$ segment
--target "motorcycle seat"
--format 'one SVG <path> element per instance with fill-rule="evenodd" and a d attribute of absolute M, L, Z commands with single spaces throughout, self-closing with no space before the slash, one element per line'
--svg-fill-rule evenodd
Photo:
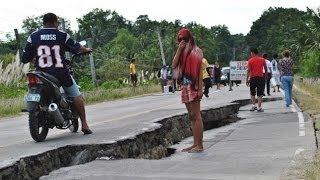
<path fill-rule="evenodd" d="M 45 72 L 39 71 L 38 71 L 34 72 L 34 73 L 42 76 L 46 78 L 50 81 L 57 85 L 59 88 L 61 85 L 61 84 L 59 80 L 52 75 Z"/>

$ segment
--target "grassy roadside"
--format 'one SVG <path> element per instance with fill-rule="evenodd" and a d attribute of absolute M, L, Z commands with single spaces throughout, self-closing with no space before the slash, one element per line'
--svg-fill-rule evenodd
<path fill-rule="evenodd" d="M 112 89 L 110 90 L 98 90 L 86 92 L 82 92 L 85 99 L 85 102 L 87 105 L 101 102 L 108 101 L 125 98 L 142 95 L 153 93 L 160 92 L 160 86 L 158 85 L 151 85 L 147 86 L 140 86 L 133 90 L 133 88 Z M 23 100 L 23 97 L 15 97 L 17 98 L 7 99 L 0 99 L 0 118 L 3 117 L 8 117 L 15 116 L 21 113 L 21 109 L 25 108 L 25 104 Z"/>
<path fill-rule="evenodd" d="M 301 109 L 306 112 L 311 116 L 315 123 L 315 127 L 320 130 L 320 86 L 306 84 L 296 78 L 294 82 L 295 87 L 294 90 L 294 98 L 298 104 Z"/>
<path fill-rule="evenodd" d="M 309 85 L 302 82 L 299 78 L 295 78 L 294 86 L 295 84 L 295 86 L 293 94 L 294 94 L 294 98 L 299 107 L 304 111 L 308 113 L 314 122 L 315 127 L 316 129 L 320 129 L 320 86 L 313 85 Z M 320 179 L 320 152 L 317 152 L 314 158 L 313 162 L 312 162 L 304 169 L 301 170 L 304 171 L 304 178 L 307 179 L 316 180 Z"/>

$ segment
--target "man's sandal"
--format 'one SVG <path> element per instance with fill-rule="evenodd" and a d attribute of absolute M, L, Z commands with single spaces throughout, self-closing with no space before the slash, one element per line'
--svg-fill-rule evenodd
<path fill-rule="evenodd" d="M 84 135 L 92 134 L 92 131 L 89 129 L 84 129 L 80 130 L 84 133 Z"/>

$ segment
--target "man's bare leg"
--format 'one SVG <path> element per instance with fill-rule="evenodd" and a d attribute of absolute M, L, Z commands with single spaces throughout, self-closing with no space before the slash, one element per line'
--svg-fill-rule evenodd
<path fill-rule="evenodd" d="M 74 104 L 77 111 L 79 115 L 81 121 L 82 127 L 82 131 L 86 134 L 91 134 L 92 132 L 89 128 L 89 127 L 86 120 L 86 116 L 84 102 L 82 96 L 76 96 L 78 97 L 74 97 Z"/>

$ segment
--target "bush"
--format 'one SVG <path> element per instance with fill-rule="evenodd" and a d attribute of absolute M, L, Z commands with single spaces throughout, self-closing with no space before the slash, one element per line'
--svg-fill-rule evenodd
<path fill-rule="evenodd" d="M 117 86 L 115 82 L 111 81 L 107 82 L 105 82 L 101 84 L 101 87 L 104 89 L 111 89 Z"/>
<path fill-rule="evenodd" d="M 1 84 L 0 85 L 0 99 L 7 99 L 11 98 L 20 97 L 24 95 L 27 91 L 26 90 L 26 85 L 25 88 L 21 87 L 21 88 L 14 86 L 8 86 Z"/>
<path fill-rule="evenodd" d="M 115 80 L 120 79 L 118 78 L 130 77 L 129 70 L 129 66 L 128 62 L 122 61 L 115 59 L 108 59 L 103 62 L 104 64 L 98 68 L 96 72 L 97 76 L 102 82 L 106 81 Z"/>
<path fill-rule="evenodd" d="M 3 61 L 3 68 L 5 69 L 10 63 L 14 62 L 15 58 L 15 55 L 10 53 L 8 54 L 4 54 L 0 55 L 0 61 Z"/>
<path fill-rule="evenodd" d="M 301 74 L 305 77 L 320 77 L 320 59 L 319 61 L 320 54 L 320 50 L 310 50 L 303 54 L 302 60 L 301 60 L 302 62 L 300 66 L 301 68 Z"/>
<path fill-rule="evenodd" d="M 29 70 L 29 63 L 24 65 L 20 63 L 19 53 L 18 51 L 14 60 L 13 58 L 13 61 L 5 66 L 3 66 L 7 63 L 4 61 L 0 60 L 0 84 L 4 84 L 8 86 L 20 86 L 21 82 L 24 81 L 25 75 Z"/>
<path fill-rule="evenodd" d="M 81 88 L 81 91 L 90 91 L 94 89 L 94 85 L 93 84 L 92 79 L 89 78 L 85 76 L 81 78 L 77 83 Z"/>
<path fill-rule="evenodd" d="M 123 81 L 107 81 L 103 83 L 102 83 L 100 87 L 106 90 L 111 89 L 121 88 L 124 87 L 124 84 L 120 83 Z"/>

